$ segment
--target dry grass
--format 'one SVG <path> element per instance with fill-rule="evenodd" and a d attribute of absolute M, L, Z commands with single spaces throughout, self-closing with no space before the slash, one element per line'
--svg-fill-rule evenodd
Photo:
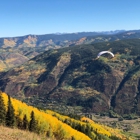
<path fill-rule="evenodd" d="M 104 117 L 99 117 L 94 119 L 94 121 L 101 122 L 99 123 L 104 124 L 111 127 L 116 128 L 123 130 L 124 130 L 124 132 L 132 133 L 139 136 L 140 138 L 140 118 L 132 120 L 128 120 L 118 121 L 118 118 L 110 118 L 106 116 Z"/>
<path fill-rule="evenodd" d="M 13 129 L 2 126 L 0 126 L 0 140 L 51 140 L 53 139 L 49 139 L 42 136 L 40 136 L 34 133 L 30 133 L 29 131 L 25 131 L 17 129 Z"/>

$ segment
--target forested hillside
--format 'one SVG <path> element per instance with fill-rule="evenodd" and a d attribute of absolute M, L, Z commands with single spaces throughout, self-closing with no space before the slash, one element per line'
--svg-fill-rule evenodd
<path fill-rule="evenodd" d="M 82 44 L 74 46 L 74 44 L 69 47 L 65 47 L 60 49 L 53 49 L 43 52 L 41 47 L 36 47 L 30 46 L 29 49 L 26 45 L 22 48 L 15 47 L 11 48 L 7 47 L 1 49 L 0 82 L 0 89 L 7 94 L 28 104 L 44 110 L 49 109 L 68 115 L 69 113 L 77 115 L 82 114 L 82 115 L 86 114 L 103 115 L 113 118 L 117 118 L 122 121 L 124 119 L 135 119 L 139 117 L 140 113 L 140 89 L 139 85 L 140 81 L 140 39 L 127 39 L 130 38 L 137 38 L 139 33 L 133 32 L 127 32 L 120 34 L 111 36 L 112 40 L 101 40 L 97 37 L 95 42 L 91 39 L 94 42 L 85 42 L 87 38 L 76 44 Z M 95 137 L 96 133 L 97 132 L 93 131 L 94 134 L 90 133 L 87 134 L 86 130 L 82 126 L 77 123 L 78 127 L 76 130 L 86 133 L 88 138 Z M 113 53 L 114 57 L 108 54 L 104 54 L 97 59 L 97 54 L 102 51 L 109 51 Z M 50 133 L 47 128 L 42 127 L 41 133 L 45 130 L 43 134 Z M 114 126 L 128 131 L 130 128 L 120 125 L 121 126 Z M 139 128 L 138 124 L 137 126 L 132 128 L 136 133 Z M 27 113 L 28 122 L 30 121 L 31 109 L 29 114 Z M 73 128 L 76 129 L 72 124 L 62 119 L 64 121 Z M 107 39 L 110 35 L 106 35 Z M 126 37 L 122 37 L 126 34 Z M 23 119 L 23 113 L 21 118 Z"/>
<path fill-rule="evenodd" d="M 67 116 L 63 116 L 57 113 L 50 111 L 46 111 L 38 110 L 38 109 L 31 106 L 29 106 L 22 102 L 12 98 L 4 93 L 0 93 L 0 124 L 6 125 L 8 127 L 14 128 L 18 128 L 24 130 L 28 130 L 28 131 L 36 133 L 42 136 L 45 136 L 49 138 L 55 138 L 58 140 L 66 139 L 67 140 L 80 140 L 101 139 L 105 140 L 105 139 L 109 140 L 120 139 L 125 139 L 123 140 L 130 139 L 125 136 L 125 135 L 121 134 L 121 130 L 116 130 L 103 125 L 100 125 L 92 121 L 89 121 L 85 119 L 77 120 L 71 118 Z"/>
<path fill-rule="evenodd" d="M 32 59 L 23 65 L 19 66 L 4 73 L 1 73 L 0 80 L 1 90 L 4 91 L 13 97 L 15 97 L 28 103 L 42 108 L 54 109 L 58 111 L 63 111 L 67 112 L 80 113 L 78 112 L 100 113 L 104 112 L 108 113 L 110 110 L 121 115 L 128 114 L 135 114 L 139 115 L 140 110 L 139 94 L 140 96 L 139 85 L 140 57 L 139 55 L 140 49 L 139 45 L 140 41 L 139 39 L 131 39 L 133 40 L 128 40 L 93 44 L 89 45 L 82 45 L 60 49 L 50 50 L 43 53 Z M 109 50 L 114 53 L 115 57 L 112 59 L 110 55 L 106 54 L 102 56 L 98 59 L 96 59 L 98 53 L 104 50 Z"/>

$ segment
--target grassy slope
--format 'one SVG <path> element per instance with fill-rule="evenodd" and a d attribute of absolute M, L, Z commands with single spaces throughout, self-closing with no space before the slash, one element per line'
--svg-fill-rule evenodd
<path fill-rule="evenodd" d="M 34 133 L 28 132 L 30 131 L 25 131 L 17 129 L 7 128 L 9 127 L 0 126 L 0 140 L 54 140 L 52 139 L 48 139 L 40 135 L 40 136 Z"/>

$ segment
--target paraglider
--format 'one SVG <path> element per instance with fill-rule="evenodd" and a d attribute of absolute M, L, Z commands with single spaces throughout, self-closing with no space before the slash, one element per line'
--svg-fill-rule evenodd
<path fill-rule="evenodd" d="M 112 52 L 108 51 L 102 51 L 97 55 L 97 60 L 102 54 L 109 53 L 113 58 L 114 56 L 114 54 Z"/>

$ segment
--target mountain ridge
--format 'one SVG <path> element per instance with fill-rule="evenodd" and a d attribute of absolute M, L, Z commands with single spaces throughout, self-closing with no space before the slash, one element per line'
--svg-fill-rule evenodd
<path fill-rule="evenodd" d="M 62 106 L 67 109 L 65 111 L 71 110 L 73 112 L 88 112 L 95 112 L 100 113 L 105 112 L 109 112 L 110 108 L 113 108 L 114 111 L 119 114 L 128 114 L 135 113 L 139 114 L 139 89 L 138 85 L 139 77 L 139 49 L 140 39 L 132 39 L 128 40 L 118 41 L 108 43 L 108 42 L 85 45 L 80 45 L 58 49 L 50 50 L 43 53 L 37 56 L 26 62 L 22 65 L 10 70 L 4 74 L 2 72 L 0 80 L 1 89 L 12 96 L 20 99 L 32 104 L 42 107 L 46 106 L 50 109 L 61 110 Z M 112 51 L 115 55 L 115 57 L 111 59 L 109 55 L 101 56 L 100 59 L 96 59 L 98 53 L 103 50 L 108 50 Z M 132 85 L 130 81 L 133 81 L 134 86 Z M 130 89 L 131 93 L 126 89 Z M 132 106 L 131 99 L 133 103 Z M 123 90 L 125 93 L 123 94 Z"/>
<path fill-rule="evenodd" d="M 58 35 L 54 34 L 38 35 L 31 35 L 31 34 L 23 36 L 17 37 L 4 38 L 0 38 L 0 53 L 3 57 L 4 59 L 0 58 L 1 64 L 0 62 L 0 67 L 2 67 L 2 69 L 0 71 L 6 71 L 15 66 L 12 63 L 19 65 L 22 64 L 32 58 L 38 55 L 43 52 L 51 49 L 55 49 L 67 47 L 71 47 L 76 45 L 89 44 L 93 44 L 101 42 L 108 42 L 121 40 L 128 39 L 136 38 L 140 38 L 140 31 L 138 30 L 127 31 L 119 30 L 120 31 L 100 32 L 82 32 L 78 33 L 62 34 Z M 21 56 L 21 58 L 17 57 L 12 57 L 14 58 L 12 62 L 6 57 L 7 54 L 11 55 L 15 54 L 16 56 L 17 54 Z M 18 60 L 21 60 L 19 64 Z M 25 59 L 26 56 L 26 61 Z M 8 64 L 7 62 L 8 60 Z"/>

